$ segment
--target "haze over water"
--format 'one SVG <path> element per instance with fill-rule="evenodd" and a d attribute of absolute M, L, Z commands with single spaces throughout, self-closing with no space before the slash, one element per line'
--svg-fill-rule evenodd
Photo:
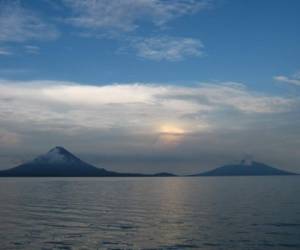
<path fill-rule="evenodd" d="M 300 249 L 300 184 L 298 176 L 277 176 L 275 177 L 230 177 L 186 178 L 182 177 L 166 178 L 0 178 L 0 227 L 1 249 L 160 249 Z"/>

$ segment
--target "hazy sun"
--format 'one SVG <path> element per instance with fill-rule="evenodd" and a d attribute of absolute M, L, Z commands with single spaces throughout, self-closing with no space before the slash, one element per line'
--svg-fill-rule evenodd
<path fill-rule="evenodd" d="M 171 124 L 165 124 L 163 125 L 162 125 L 158 128 L 159 136 L 157 141 L 158 145 L 159 145 L 163 147 L 168 147 L 166 148 L 177 146 L 182 140 L 186 132 L 183 128 L 178 126 L 179 125 Z"/>
<path fill-rule="evenodd" d="M 184 129 L 181 128 L 175 125 L 171 125 L 167 124 L 169 125 L 162 125 L 159 130 L 160 133 L 164 134 L 168 134 L 181 135 L 185 133 Z"/>

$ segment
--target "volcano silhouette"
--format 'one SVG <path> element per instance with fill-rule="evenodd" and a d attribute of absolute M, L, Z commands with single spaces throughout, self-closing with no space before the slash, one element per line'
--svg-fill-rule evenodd
<path fill-rule="evenodd" d="M 57 146 L 50 150 L 48 153 L 41 155 L 30 161 L 13 168 L 6 170 L 0 171 L 0 176 L 23 177 L 74 177 L 78 176 L 83 177 L 89 177 L 93 176 L 97 177 L 106 176 L 149 176 L 147 175 L 131 173 L 120 173 L 107 170 L 103 168 L 98 168 L 94 166 L 83 161 L 71 153 L 63 147 Z"/>
<path fill-rule="evenodd" d="M 267 165 L 263 163 L 253 161 L 243 160 L 238 164 L 234 164 L 222 166 L 206 172 L 198 174 L 192 175 L 195 176 L 256 176 L 277 175 L 297 175 L 297 174 L 272 167 Z"/>

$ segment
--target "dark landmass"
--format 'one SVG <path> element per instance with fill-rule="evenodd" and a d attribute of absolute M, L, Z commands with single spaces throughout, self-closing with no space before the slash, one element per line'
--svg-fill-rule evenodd
<path fill-rule="evenodd" d="M 172 177 L 176 176 L 175 174 L 164 172 L 154 174 L 124 173 L 109 171 L 103 168 L 98 168 L 90 164 L 83 161 L 64 148 L 59 146 L 52 149 L 47 153 L 39 156 L 33 160 L 25 163 L 13 168 L 1 171 L 0 172 L 0 177 Z M 237 164 L 227 165 L 205 172 L 199 174 L 189 175 L 190 176 L 259 176 L 282 175 L 297 175 L 297 174 L 272 167 L 265 164 L 253 161 L 244 160 Z"/>
<path fill-rule="evenodd" d="M 62 147 L 55 147 L 47 153 L 43 155 L 39 156 L 33 160 L 10 169 L 6 170 L 0 171 L 0 177 L 142 177 L 163 176 L 161 177 L 176 176 L 168 173 L 159 173 L 152 175 L 148 174 L 130 173 L 121 173 L 107 170 L 103 168 L 98 168 L 81 160 L 71 153 Z"/>
<path fill-rule="evenodd" d="M 162 173 L 157 173 L 152 176 L 161 177 L 174 177 L 178 175 L 176 175 L 171 173 L 165 172 L 160 172 Z"/>
<path fill-rule="evenodd" d="M 244 159 L 240 164 L 235 164 L 222 166 L 212 170 L 203 173 L 192 175 L 193 176 L 260 176 L 281 175 L 296 175 L 298 174 L 282 170 L 269 166 L 265 164 L 253 161 L 247 163 Z"/>

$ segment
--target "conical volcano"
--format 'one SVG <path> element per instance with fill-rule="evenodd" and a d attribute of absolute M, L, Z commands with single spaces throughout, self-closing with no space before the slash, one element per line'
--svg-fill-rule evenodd
<path fill-rule="evenodd" d="M 58 146 L 55 147 L 45 154 L 41 155 L 30 161 L 8 170 L 0 171 L 0 176 L 14 176 L 18 177 L 25 176 L 39 177 L 44 176 L 58 176 L 56 177 L 63 176 L 100 176 L 122 176 L 126 175 L 131 176 L 135 174 L 124 174 L 105 170 L 104 168 L 98 168 L 81 160 L 63 147 Z"/>

